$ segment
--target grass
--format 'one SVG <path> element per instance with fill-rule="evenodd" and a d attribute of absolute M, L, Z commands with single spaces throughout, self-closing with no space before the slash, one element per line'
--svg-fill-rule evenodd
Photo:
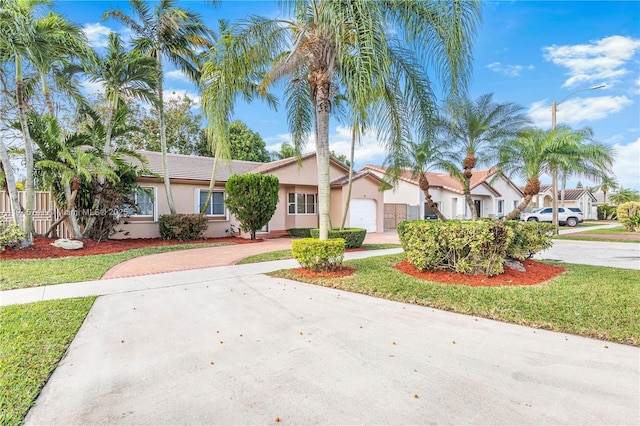
<path fill-rule="evenodd" d="M 196 248 L 229 245 L 229 243 L 202 243 L 196 244 L 152 247 L 136 249 L 110 254 L 49 259 L 3 260 L 0 270 L 0 290 L 6 290 L 64 283 L 80 282 L 99 279 L 110 269 L 114 266 L 129 259 L 147 255 Z"/>
<path fill-rule="evenodd" d="M 264 262 L 271 261 L 281 260 L 292 259 L 292 255 L 291 250 L 279 250 L 250 256 L 239 261 L 237 264 L 247 264 Z M 365 244 L 362 246 L 368 250 L 377 250 L 401 247 L 403 247 L 399 244 Z"/>
<path fill-rule="evenodd" d="M 66 352 L 88 313 L 95 299 L 92 297 L 88 298 L 48 301 L 4 307 L 0 309 L 0 425 L 14 425 L 21 424 L 28 411 L 33 405 L 38 394 Z"/>
<path fill-rule="evenodd" d="M 597 229 L 581 232 L 574 235 L 567 235 L 555 236 L 554 239 L 569 240 L 591 241 L 610 242 L 640 243 L 640 239 L 618 238 L 614 236 L 618 235 L 623 236 L 631 235 L 640 237 L 640 233 L 627 231 L 625 227 L 620 226 L 609 228 Z M 601 237 L 596 235 L 604 235 Z"/>
<path fill-rule="evenodd" d="M 306 278 L 298 276 L 288 270 L 282 270 L 269 274 L 271 275 L 388 299 L 416 304 L 513 323 L 640 346 L 640 271 L 603 267 L 566 264 L 560 264 L 568 271 L 546 283 L 536 286 L 488 287 L 474 287 L 462 285 L 450 285 L 420 280 L 397 271 L 393 266 L 405 257 L 400 254 L 344 262 L 349 266 L 356 268 L 354 276 L 336 279 Z"/>

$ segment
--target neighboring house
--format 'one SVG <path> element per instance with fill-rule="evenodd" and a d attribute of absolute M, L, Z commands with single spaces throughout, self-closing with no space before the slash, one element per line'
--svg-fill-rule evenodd
<path fill-rule="evenodd" d="M 300 161 L 295 157 L 268 163 L 261 163 L 233 160 L 229 163 L 224 161 L 217 162 L 215 189 L 207 213 L 209 225 L 205 237 L 225 237 L 232 224 L 237 230 L 239 223 L 228 211 L 224 204 L 226 180 L 233 174 L 257 173 L 273 175 L 280 179 L 279 200 L 274 215 L 261 234 L 274 236 L 285 234 L 287 229 L 318 227 L 317 166 L 315 152 L 301 156 Z M 199 213 L 207 194 L 214 158 L 172 154 L 168 154 L 168 161 L 172 192 L 178 213 Z M 119 227 L 125 232 L 117 234 L 112 238 L 159 238 L 158 216 L 169 213 L 163 181 L 159 178 L 151 175 L 142 177 L 138 181 L 139 185 L 149 191 L 153 196 L 143 193 L 135 195 L 138 207 L 136 214 L 127 219 L 127 223 Z M 354 176 L 349 216 L 345 225 L 366 228 L 368 232 L 383 232 L 383 196 L 379 189 L 382 180 L 372 173 L 360 172 Z M 347 194 L 348 167 L 335 159 L 331 159 L 330 168 L 331 190 L 331 221 L 334 227 L 340 225 Z M 157 152 L 139 151 L 149 162 L 149 168 L 158 175 L 162 174 L 161 154 Z"/>
<path fill-rule="evenodd" d="M 570 189 L 565 189 L 564 202 L 564 207 L 577 207 L 581 209 L 584 214 L 584 219 L 597 219 L 597 198 L 586 188 L 572 188 Z M 532 198 L 527 210 L 531 210 L 543 207 L 551 207 L 553 198 L 552 193 L 552 185 L 541 185 L 539 193 Z M 561 190 L 559 187 L 558 192 L 558 205 L 562 207 L 561 198 Z"/>
<path fill-rule="evenodd" d="M 479 217 L 496 218 L 502 217 L 512 211 L 521 201 L 523 194 L 519 188 L 505 175 L 494 170 L 475 170 L 471 179 L 471 196 Z M 426 203 L 423 191 L 419 187 L 418 179 L 413 179 L 409 170 L 405 170 L 401 175 L 396 187 L 384 191 L 385 217 L 385 229 L 395 229 L 398 223 L 403 220 L 411 220 L 429 217 L 434 214 Z M 430 185 L 429 193 L 443 215 L 450 219 L 472 218 L 465 199 L 462 184 L 449 174 L 427 172 Z M 387 168 L 374 165 L 366 165 L 360 172 L 368 171 L 374 173 L 381 178 L 385 176 Z"/>

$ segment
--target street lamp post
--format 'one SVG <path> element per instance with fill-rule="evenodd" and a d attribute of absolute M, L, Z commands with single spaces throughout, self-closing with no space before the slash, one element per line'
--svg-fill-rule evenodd
<path fill-rule="evenodd" d="M 559 235 L 558 206 L 558 187 L 557 183 L 558 177 L 558 173 L 557 166 L 554 165 L 551 171 L 552 183 L 552 221 L 554 228 L 554 234 Z M 600 89 L 605 87 L 604 83 L 587 88 L 580 89 L 570 93 L 561 101 L 557 103 L 553 101 L 551 106 L 552 114 L 552 130 L 555 134 L 556 126 L 556 122 L 557 106 L 575 94 L 584 91 Z"/>

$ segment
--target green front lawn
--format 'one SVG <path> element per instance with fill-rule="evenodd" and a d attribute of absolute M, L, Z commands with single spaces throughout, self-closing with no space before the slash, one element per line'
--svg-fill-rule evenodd
<path fill-rule="evenodd" d="M 136 249 L 110 254 L 61 258 L 47 259 L 3 260 L 0 272 L 0 290 L 23 288 L 64 283 L 80 282 L 99 279 L 112 267 L 127 260 L 137 257 L 153 254 L 197 248 L 229 245 L 229 243 L 203 243 L 199 244 L 186 244 L 170 246 L 161 246 Z"/>
<path fill-rule="evenodd" d="M 581 231 L 587 234 L 599 234 L 620 235 L 633 235 L 640 236 L 640 233 L 627 231 L 624 226 L 615 226 L 617 227 L 596 229 L 587 231 Z"/>
<path fill-rule="evenodd" d="M 287 270 L 275 271 L 272 276 L 282 277 L 403 302 L 411 303 L 508 322 L 636 345 L 640 345 L 640 271 L 614 268 L 566 264 L 560 264 L 568 271 L 546 283 L 534 286 L 488 287 L 474 287 L 462 285 L 450 285 L 420 280 L 397 271 L 393 266 L 405 258 L 403 254 L 344 262 L 345 264 L 356 268 L 356 273 L 350 277 L 335 279 L 323 279 L 303 278 Z"/>
<path fill-rule="evenodd" d="M 93 296 L 88 298 L 48 301 L 4 307 L 0 308 L 0 425 L 20 425 L 40 391 L 66 352 L 88 313 L 95 299 Z"/>

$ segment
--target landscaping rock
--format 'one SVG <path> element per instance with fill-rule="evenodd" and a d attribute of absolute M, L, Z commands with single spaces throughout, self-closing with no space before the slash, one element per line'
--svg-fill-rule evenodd
<path fill-rule="evenodd" d="M 51 244 L 52 246 L 62 248 L 66 250 L 77 250 L 83 248 L 84 245 L 82 241 L 76 240 L 65 239 L 63 238 L 64 239 L 59 239 L 52 243 Z"/>
<path fill-rule="evenodd" d="M 516 260 L 512 259 L 507 259 L 504 264 L 504 266 L 508 267 L 515 270 L 522 272 L 526 272 L 526 269 L 522 263 Z"/>

